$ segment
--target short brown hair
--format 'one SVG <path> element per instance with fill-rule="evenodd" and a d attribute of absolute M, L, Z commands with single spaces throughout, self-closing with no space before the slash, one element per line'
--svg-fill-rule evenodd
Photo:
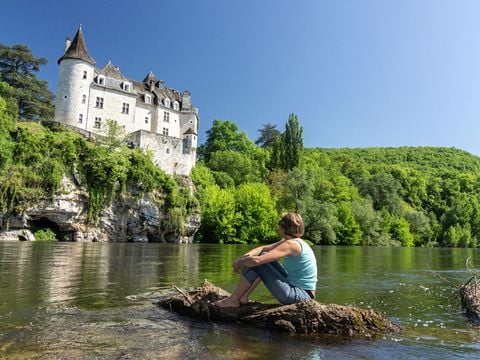
<path fill-rule="evenodd" d="M 294 236 L 299 237 L 303 236 L 305 227 L 304 228 L 304 223 L 302 217 L 297 213 L 292 212 L 285 214 L 279 222 L 279 224 L 283 229 L 286 235 Z"/>

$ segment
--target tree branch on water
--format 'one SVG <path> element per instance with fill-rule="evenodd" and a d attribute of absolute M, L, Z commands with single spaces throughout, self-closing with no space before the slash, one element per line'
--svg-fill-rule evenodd
<path fill-rule="evenodd" d="M 213 303 L 231 294 L 205 280 L 203 285 L 186 293 L 175 287 L 181 295 L 173 295 L 162 299 L 157 302 L 159 306 L 189 317 L 216 322 L 229 322 L 292 333 L 307 334 L 334 334 L 346 336 L 363 336 L 372 337 L 388 333 L 401 331 L 400 327 L 392 323 L 384 315 L 374 311 L 354 307 L 331 304 L 321 304 L 313 300 L 305 301 L 290 305 L 277 305 L 254 302 L 235 308 L 220 308 Z"/>

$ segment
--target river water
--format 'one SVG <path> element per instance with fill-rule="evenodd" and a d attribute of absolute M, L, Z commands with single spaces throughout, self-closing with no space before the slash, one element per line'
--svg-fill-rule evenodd
<path fill-rule="evenodd" d="M 151 303 L 172 291 L 173 284 L 183 289 L 198 286 L 206 279 L 229 291 L 233 290 L 238 276 L 231 271 L 232 260 L 252 247 L 244 245 L 97 243 L 0 242 L 0 359 L 412 359 L 480 359 L 480 328 L 467 322 L 461 310 L 455 286 L 470 279 L 464 263 L 469 256 L 474 264 L 480 265 L 480 249 L 464 249 L 359 247 L 313 247 L 318 261 L 319 278 L 317 300 L 326 303 L 348 304 L 381 311 L 405 329 L 402 334 L 388 335 L 379 339 L 346 339 L 329 336 L 298 336 L 226 324 L 216 324 L 184 318 L 157 307 Z M 273 302 L 265 288 L 260 287 L 253 296 L 254 300 Z"/>

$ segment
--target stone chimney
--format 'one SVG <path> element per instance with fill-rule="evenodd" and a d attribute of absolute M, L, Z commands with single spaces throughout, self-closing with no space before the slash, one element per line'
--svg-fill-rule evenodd
<path fill-rule="evenodd" d="M 68 36 L 65 41 L 65 51 L 66 53 L 71 44 L 71 40 Z"/>
<path fill-rule="evenodd" d="M 182 109 L 190 109 L 191 107 L 191 93 L 187 90 L 182 93 Z"/>

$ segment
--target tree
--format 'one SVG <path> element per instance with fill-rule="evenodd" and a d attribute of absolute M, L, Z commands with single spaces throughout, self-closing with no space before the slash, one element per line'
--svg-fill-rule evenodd
<path fill-rule="evenodd" d="M 47 64 L 47 58 L 39 58 L 35 57 L 27 46 L 19 44 L 10 47 L 0 43 L 0 80 L 5 82 L 15 89 L 15 94 L 19 111 L 20 118 L 31 120 L 51 120 L 54 114 L 53 95 L 49 90 L 46 81 L 38 80 L 35 74 L 39 71 L 41 65 Z"/>
<path fill-rule="evenodd" d="M 290 115 L 286 125 L 286 129 L 283 135 L 284 149 L 284 169 L 292 169 L 300 164 L 300 159 L 302 154 L 303 146 L 303 130 L 299 123 L 298 117 L 294 113 L 290 114 Z"/>
<path fill-rule="evenodd" d="M 382 172 L 376 174 L 368 181 L 363 182 L 360 186 L 360 190 L 364 196 L 369 195 L 373 201 L 373 205 L 376 210 L 387 209 L 391 214 L 400 215 L 402 211 L 402 206 L 401 199 L 399 195 L 399 191 L 401 187 L 397 180 L 390 174 Z"/>
<path fill-rule="evenodd" d="M 199 156 L 207 162 L 209 161 L 213 153 L 220 151 L 226 151 L 228 150 L 240 152 L 249 155 L 256 147 L 254 143 L 250 141 L 245 133 L 239 131 L 237 124 L 229 120 L 224 121 L 217 119 L 215 119 L 211 128 L 206 132 L 207 138 L 205 144 L 199 147 L 198 152 Z"/>
<path fill-rule="evenodd" d="M 235 237 L 236 233 L 235 226 L 236 221 L 235 212 L 235 201 L 234 194 L 228 190 L 224 189 L 220 189 L 217 185 L 212 185 L 205 188 L 200 195 L 201 213 L 201 226 L 197 235 L 201 237 L 201 242 L 218 243 L 230 243 L 235 242 Z"/>
<path fill-rule="evenodd" d="M 12 159 L 14 144 L 10 135 L 10 132 L 14 130 L 16 125 L 17 113 L 16 104 L 12 103 L 9 99 L 3 97 L 9 95 L 13 89 L 7 84 L 3 82 L 0 82 L 0 170 L 4 168 L 9 161 Z"/>
<path fill-rule="evenodd" d="M 337 231 L 337 236 L 339 239 L 339 243 L 343 245 L 355 245 L 359 244 L 363 234 L 358 223 L 356 221 L 350 206 L 346 206 L 348 205 L 344 203 L 337 206 L 337 215 L 338 219 L 341 224 Z"/>
<path fill-rule="evenodd" d="M 253 160 L 247 156 L 239 152 L 233 151 L 218 151 L 213 153 L 208 163 L 208 166 L 212 171 L 223 172 L 230 176 L 236 185 L 248 182 L 254 182 L 262 180 L 261 164 Z"/>
<path fill-rule="evenodd" d="M 106 119 L 106 120 L 100 132 L 100 136 L 96 138 L 96 143 L 101 146 L 106 147 L 110 151 L 125 149 L 127 144 L 125 142 L 126 138 L 126 134 L 124 128 L 116 121 L 112 119 Z"/>
<path fill-rule="evenodd" d="M 275 140 L 281 135 L 281 133 L 277 128 L 276 130 L 276 125 L 269 123 L 265 123 L 267 124 L 263 124 L 262 128 L 258 130 L 260 132 L 260 136 L 255 142 L 255 144 L 260 146 L 263 148 L 273 148 Z"/>
<path fill-rule="evenodd" d="M 278 216 L 275 207 L 275 203 L 271 196 L 268 188 L 265 184 L 259 183 L 250 183 L 240 185 L 235 191 L 236 218 L 238 219 L 236 229 L 236 236 L 240 243 L 249 243 L 270 240 L 275 238 L 277 234 L 277 226 Z"/>

